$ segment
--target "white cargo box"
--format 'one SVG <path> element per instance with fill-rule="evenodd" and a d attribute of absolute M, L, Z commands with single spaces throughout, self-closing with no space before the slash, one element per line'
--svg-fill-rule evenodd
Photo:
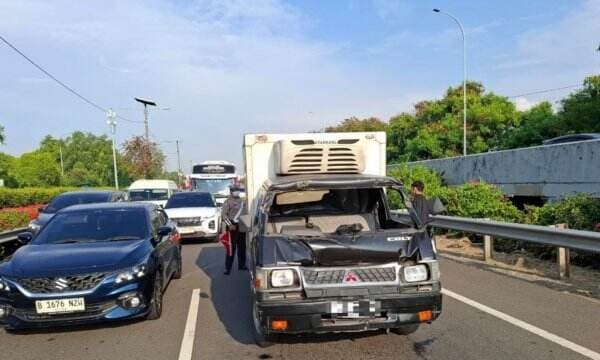
<path fill-rule="evenodd" d="M 268 180 L 272 180 L 278 177 L 303 174 L 335 174 L 346 173 L 378 175 L 386 175 L 386 132 L 357 132 L 355 133 L 315 133 L 293 134 L 249 134 L 244 136 L 244 150 L 247 194 L 249 205 L 253 205 L 253 200 L 261 186 Z"/>

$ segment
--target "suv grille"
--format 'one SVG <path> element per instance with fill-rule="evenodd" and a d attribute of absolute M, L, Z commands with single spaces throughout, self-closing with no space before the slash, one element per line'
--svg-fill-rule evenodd
<path fill-rule="evenodd" d="M 389 282 L 396 281 L 396 269 L 393 267 L 384 267 L 382 268 L 366 268 L 335 270 L 310 270 L 304 269 L 303 272 L 304 278 L 307 284 L 312 285 L 342 284 L 347 276 L 347 274 L 350 274 L 353 280 L 358 283 Z"/>
<path fill-rule="evenodd" d="M 90 290 L 99 284 L 108 273 L 93 273 L 93 274 L 59 277 L 35 278 L 22 278 L 17 280 L 20 285 L 28 291 L 34 293 L 59 293 Z"/>
<path fill-rule="evenodd" d="M 202 224 L 202 219 L 198 217 L 190 217 L 188 218 L 177 218 L 173 219 L 177 224 L 179 226 L 201 226 Z"/>

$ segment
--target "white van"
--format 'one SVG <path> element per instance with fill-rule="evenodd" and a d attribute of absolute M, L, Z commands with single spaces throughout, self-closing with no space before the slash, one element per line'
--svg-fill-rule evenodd
<path fill-rule="evenodd" d="M 128 200 L 135 202 L 149 202 L 164 207 L 167 201 L 171 196 L 173 194 L 180 191 L 180 190 L 175 182 L 170 180 L 151 180 L 141 179 L 132 183 L 128 189 Z"/>

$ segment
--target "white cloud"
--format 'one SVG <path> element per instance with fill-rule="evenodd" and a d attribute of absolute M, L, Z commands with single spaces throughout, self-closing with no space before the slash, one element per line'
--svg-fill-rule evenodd
<path fill-rule="evenodd" d="M 526 111 L 530 109 L 537 104 L 535 103 L 537 102 L 533 102 L 524 97 L 519 97 L 513 100 L 515 104 L 516 110 L 521 111 Z"/>
<path fill-rule="evenodd" d="M 598 54 L 595 50 L 598 45 L 600 30 L 600 0 L 587 0 L 579 7 L 570 11 L 559 21 L 537 29 L 526 32 L 518 38 L 518 47 L 514 58 L 498 65 L 498 69 L 512 69 L 516 67 L 533 67 L 543 63 L 546 68 L 560 69 L 561 72 L 570 72 L 574 67 L 580 72 L 589 72 L 598 67 Z"/>
<path fill-rule="evenodd" d="M 175 3 L 159 1 L 102 1 L 86 2 L 58 1 L 0 2 L 0 13 L 12 15 L 0 24 L 0 31 L 59 78 L 105 107 L 134 108 L 133 96 L 150 98 L 172 109 L 165 112 L 157 111 L 150 113 L 150 130 L 160 139 L 182 139 L 184 162 L 215 158 L 241 160 L 241 134 L 248 132 L 283 131 L 307 131 L 321 128 L 326 120 L 330 123 L 352 115 L 385 117 L 409 107 L 408 96 L 390 99 L 389 92 L 364 72 L 345 63 L 336 56 L 344 44 L 322 42 L 304 39 L 302 30 L 308 21 L 294 8 L 274 0 L 231 1 L 199 0 L 181 7 Z M 50 82 L 39 84 L 18 79 L 41 77 L 38 71 L 4 48 L 0 48 L 0 65 L 17 70 L 0 76 L 4 88 L 12 96 L 0 98 L 0 108 L 8 109 L 7 132 L 11 134 L 7 150 L 15 154 L 29 150 L 47 133 L 58 135 L 78 129 L 101 133 L 106 132 L 104 116 Z M 118 133 L 120 140 L 143 131 L 142 126 L 119 121 Z M 122 115 L 135 120 L 141 120 L 141 112 L 122 111 Z M 29 134 L 25 142 L 12 141 L 20 135 Z M 29 99 L 36 102 L 34 106 L 14 99 Z M 306 116 L 311 110 L 316 116 Z"/>

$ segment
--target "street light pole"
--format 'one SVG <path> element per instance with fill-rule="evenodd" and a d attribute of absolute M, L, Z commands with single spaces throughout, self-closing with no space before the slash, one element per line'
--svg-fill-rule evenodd
<path fill-rule="evenodd" d="M 150 141 L 149 136 L 149 131 L 148 114 L 148 110 L 147 106 L 149 105 L 152 106 L 156 106 L 156 103 L 153 101 L 137 97 L 134 97 L 135 101 L 136 101 L 143 104 L 144 108 L 144 114 L 145 134 L 146 139 L 148 142 Z"/>
<path fill-rule="evenodd" d="M 459 27 L 462 35 L 463 45 L 463 156 L 467 156 L 467 71 L 466 48 L 466 38 L 464 28 L 462 24 L 459 19 L 451 14 L 436 8 L 437 9 L 433 9 L 434 12 L 443 14 L 449 17 L 454 20 Z"/>
<path fill-rule="evenodd" d="M 117 114 L 110 108 L 107 113 L 107 123 L 110 128 L 112 136 L 112 143 L 113 161 L 115 189 L 117 190 L 119 189 L 118 178 L 117 166 L 116 155 L 116 144 L 115 146 L 116 138 L 116 126 L 117 124 L 115 120 Z"/>

